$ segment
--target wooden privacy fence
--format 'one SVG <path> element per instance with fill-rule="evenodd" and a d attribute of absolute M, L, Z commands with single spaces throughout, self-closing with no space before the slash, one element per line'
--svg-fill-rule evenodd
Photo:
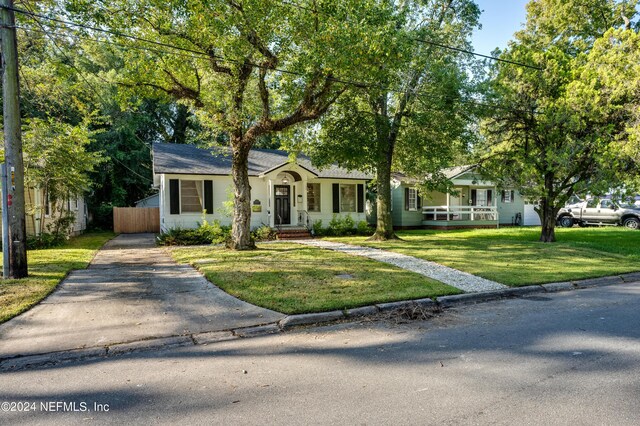
<path fill-rule="evenodd" d="M 113 211 L 114 225 L 114 232 L 119 233 L 160 233 L 160 228 L 159 207 L 144 208 L 126 207 L 124 208 L 114 207 Z"/>

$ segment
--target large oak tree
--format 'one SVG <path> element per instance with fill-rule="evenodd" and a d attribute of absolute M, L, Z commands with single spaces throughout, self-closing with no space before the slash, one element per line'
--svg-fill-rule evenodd
<path fill-rule="evenodd" d="M 395 237 L 391 215 L 391 176 L 392 168 L 424 180 L 427 175 L 432 176 L 431 184 L 442 180 L 441 170 L 450 165 L 453 157 L 467 135 L 471 108 L 464 101 L 470 86 L 464 65 L 469 56 L 444 46 L 465 50 L 470 48 L 471 31 L 478 25 L 479 9 L 471 0 L 416 0 L 402 2 L 398 12 L 403 15 L 394 60 L 386 61 L 377 71 L 379 85 L 352 90 L 349 95 L 341 98 L 332 112 L 324 117 L 316 139 L 306 148 L 317 162 L 327 164 L 337 160 L 344 166 L 369 170 L 375 173 L 377 222 L 373 239 L 384 240 Z"/>
<path fill-rule="evenodd" d="M 489 99 L 502 107 L 492 109 L 484 126 L 485 143 L 481 149 L 483 170 L 503 186 L 516 187 L 525 197 L 541 201 L 538 210 L 542 225 L 540 242 L 555 242 L 555 226 L 557 213 L 575 193 L 601 193 L 621 183 L 623 177 L 633 171 L 634 163 L 619 147 L 630 135 L 624 128 L 630 124 L 631 113 L 638 108 L 637 85 L 627 91 L 628 81 L 623 70 L 637 68 L 637 55 L 618 55 L 617 74 L 594 70 L 600 56 L 595 54 L 594 46 L 612 44 L 616 51 L 632 51 L 631 37 L 624 36 L 624 31 L 633 32 L 630 28 L 613 33 L 607 31 L 614 27 L 625 27 L 624 20 L 633 19 L 638 1 L 590 0 L 537 0 L 529 2 L 526 27 L 518 32 L 501 58 L 534 66 L 538 69 L 524 67 L 502 62 L 495 64 L 493 79 L 490 84 Z"/>
<path fill-rule="evenodd" d="M 380 0 L 314 0 L 300 5 L 276 0 L 196 0 L 187 2 L 175 0 L 101 1 L 70 0 L 67 4 L 69 11 L 93 24 L 135 37 L 135 39 L 112 35 L 110 39 L 126 46 L 123 70 L 113 79 L 119 84 L 139 91 L 144 90 L 180 100 L 193 109 L 203 122 L 227 135 L 232 153 L 232 176 L 235 189 L 232 231 L 232 248 L 240 250 L 254 248 L 250 233 L 251 201 L 248 173 L 248 154 L 258 139 L 266 135 L 286 131 L 299 124 L 315 120 L 325 113 L 352 81 L 367 81 L 369 67 L 387 57 L 388 46 L 392 46 L 395 29 L 394 10 L 391 2 Z M 160 44 L 146 43 L 140 39 L 149 40 Z"/>

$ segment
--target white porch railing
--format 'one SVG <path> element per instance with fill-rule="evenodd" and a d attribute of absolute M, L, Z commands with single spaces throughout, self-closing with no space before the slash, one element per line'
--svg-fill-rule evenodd
<path fill-rule="evenodd" d="M 496 206 L 422 206 L 422 212 L 426 221 L 458 221 L 498 221 L 498 212 Z"/>

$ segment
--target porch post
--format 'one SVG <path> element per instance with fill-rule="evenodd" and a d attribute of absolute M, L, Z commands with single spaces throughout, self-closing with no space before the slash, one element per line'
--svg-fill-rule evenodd
<path fill-rule="evenodd" d="M 269 220 L 269 225 L 271 228 L 275 228 L 274 213 L 272 210 L 273 187 L 273 183 L 271 179 L 269 179 L 268 182 L 268 190 L 269 196 L 267 208 L 268 212 Z"/>
<path fill-rule="evenodd" d="M 449 221 L 451 220 L 450 206 L 450 195 L 447 191 L 446 196 L 446 207 L 447 215 L 446 213 L 447 221 Z"/>

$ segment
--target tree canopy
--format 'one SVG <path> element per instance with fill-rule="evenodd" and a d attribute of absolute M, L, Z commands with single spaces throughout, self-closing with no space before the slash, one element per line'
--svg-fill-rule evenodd
<path fill-rule="evenodd" d="M 470 85 L 465 62 L 469 59 L 455 49 L 470 49 L 470 34 L 478 24 L 479 10 L 474 1 L 464 0 L 403 1 L 398 13 L 402 18 L 397 29 L 396 58 L 388 61 L 377 71 L 376 84 L 363 88 L 355 88 L 339 100 L 335 108 L 321 120 L 321 126 L 306 134 L 302 145 L 319 164 L 326 164 L 336 161 L 349 168 L 370 170 L 376 173 L 377 207 L 377 227 L 374 239 L 386 239 L 394 237 L 391 219 L 390 182 L 392 168 L 418 178 L 424 185 L 442 183 L 442 169 L 450 165 L 455 154 L 471 135 L 469 124 L 472 109 L 468 103 Z M 431 181 L 426 181 L 426 176 L 431 176 Z"/>
<path fill-rule="evenodd" d="M 603 46 L 610 43 L 620 45 L 615 50 L 628 51 L 633 49 L 632 40 L 637 36 L 632 29 L 610 29 L 624 25 L 623 16 L 634 17 L 636 2 L 603 0 L 575 1 L 541 0 L 529 2 L 526 26 L 500 57 L 539 68 L 516 67 L 500 62 L 495 64 L 488 99 L 502 106 L 488 112 L 488 118 L 483 125 L 485 140 L 479 150 L 483 169 L 503 186 L 515 187 L 527 198 L 540 201 L 539 213 L 542 223 L 541 242 L 555 242 L 554 227 L 558 210 L 576 193 L 601 193 L 621 183 L 622 179 L 635 165 L 619 146 L 628 144 L 631 134 L 627 129 L 633 126 L 632 114 L 638 107 L 637 88 L 625 89 L 628 83 L 623 70 L 637 66 L 633 55 L 618 55 L 617 74 L 594 69 L 598 61 L 613 60 L 614 56 L 604 59 L 601 52 Z"/>

